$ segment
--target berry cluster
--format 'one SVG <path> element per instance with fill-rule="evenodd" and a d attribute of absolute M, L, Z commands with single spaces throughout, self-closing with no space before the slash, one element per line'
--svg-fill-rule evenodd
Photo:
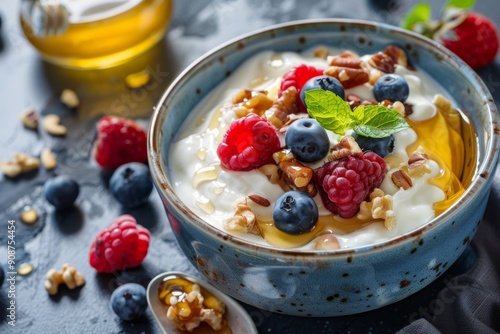
<path fill-rule="evenodd" d="M 395 143 L 394 135 L 381 138 L 373 138 L 352 133 L 363 153 L 353 153 L 340 159 L 328 161 L 315 170 L 313 180 L 324 206 L 333 213 L 345 218 L 353 217 L 359 210 L 360 205 L 376 187 L 380 186 L 386 174 L 387 167 L 384 157 L 392 153 Z M 251 113 L 246 116 L 236 120 L 231 124 L 217 150 L 222 166 L 229 170 L 240 171 L 247 171 L 273 162 L 273 154 L 282 149 L 277 129 L 263 117 Z M 327 130 L 321 124 L 324 120 L 307 117 L 303 117 L 291 123 L 286 129 L 284 141 L 287 150 L 291 152 L 299 164 L 318 163 L 325 159 L 332 147 Z M 274 204 L 273 218 L 276 228 L 290 234 L 300 234 L 310 231 L 318 221 L 318 207 L 312 196 L 298 188 L 285 192 Z M 323 74 L 322 70 L 306 65 L 298 65 L 284 75 L 278 96 L 289 87 L 294 86 L 297 90 L 297 100 L 304 112 L 308 112 L 306 101 L 306 92 L 312 90 L 330 91 L 345 101 L 345 89 L 337 78 Z M 381 76 L 374 84 L 373 91 L 375 98 L 378 102 L 406 102 L 411 89 L 403 76 L 392 73 Z"/>

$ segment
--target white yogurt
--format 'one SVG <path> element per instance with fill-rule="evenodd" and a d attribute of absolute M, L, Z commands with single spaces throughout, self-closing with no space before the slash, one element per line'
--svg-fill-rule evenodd
<path fill-rule="evenodd" d="M 223 229 L 223 222 L 234 215 L 234 202 L 239 197 L 244 197 L 252 193 L 262 195 L 273 203 L 284 192 L 280 186 L 270 183 L 265 175 L 257 170 L 238 172 L 226 170 L 220 166 L 216 152 L 218 144 L 228 125 L 236 117 L 232 111 L 218 118 L 217 127 L 210 126 L 211 121 L 225 102 L 230 101 L 232 96 L 241 89 L 251 88 L 258 90 L 276 86 L 276 80 L 282 77 L 291 67 L 304 63 L 320 68 L 327 68 L 325 60 L 300 54 L 286 52 L 278 55 L 268 50 L 258 54 L 249 59 L 208 95 L 197 107 L 177 135 L 176 140 L 171 147 L 169 162 L 171 177 L 176 192 L 183 202 L 200 217 L 217 227 Z M 393 196 L 394 203 L 393 208 L 397 221 L 396 229 L 387 230 L 382 222 L 371 223 L 353 232 L 345 233 L 339 231 L 335 233 L 341 248 L 351 248 L 381 242 L 410 231 L 424 224 L 434 218 L 433 204 L 444 199 L 445 195 L 441 189 L 427 182 L 439 173 L 440 169 L 436 162 L 431 161 L 432 172 L 414 180 L 413 186 L 406 190 L 398 189 L 390 179 L 390 174 L 400 166 L 392 166 L 381 186 L 384 192 Z M 412 121 L 421 121 L 435 116 L 436 109 L 432 101 L 436 93 L 445 94 L 430 78 L 420 71 L 411 71 L 397 65 L 396 73 L 404 76 L 410 87 L 410 95 L 407 102 L 413 105 Z M 396 141 L 395 154 L 401 157 L 402 161 L 408 161 L 406 148 L 416 140 L 416 133 L 411 129 L 407 129 L 395 134 Z M 266 207 L 248 203 L 260 221 L 272 221 L 273 205 Z M 374 100 L 371 85 L 367 84 L 346 90 L 346 94 L 354 94 L 364 99 Z M 266 241 L 260 237 L 249 234 L 237 234 L 239 237 L 268 246 Z M 315 198 L 321 215 L 330 215 L 329 211 L 324 208 L 318 194 Z M 314 249 L 314 240 L 300 249 Z M 336 144 L 337 134 L 329 133 L 333 145 Z M 262 83 L 254 88 L 253 84 L 258 79 Z"/>

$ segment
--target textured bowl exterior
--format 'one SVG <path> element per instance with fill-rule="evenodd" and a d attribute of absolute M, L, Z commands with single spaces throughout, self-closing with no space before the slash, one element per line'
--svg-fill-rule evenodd
<path fill-rule="evenodd" d="M 332 316 L 354 314 L 378 308 L 402 299 L 420 290 L 441 275 L 463 252 L 474 235 L 483 215 L 497 162 L 500 131 L 497 112 L 492 97 L 477 74 L 455 56 L 430 40 L 389 25 L 362 21 L 342 20 L 310 20 L 279 25 L 244 36 L 215 49 L 196 61 L 179 76 L 166 92 L 158 105 L 150 123 L 148 145 L 151 168 L 156 187 L 165 206 L 168 218 L 181 248 L 191 262 L 207 280 L 232 297 L 262 309 L 280 313 L 301 316 Z M 205 95 L 250 56 L 262 50 L 289 51 L 300 51 L 320 44 L 353 50 L 361 54 L 377 52 L 389 44 L 396 44 L 405 49 L 412 63 L 428 73 L 449 92 L 462 110 L 466 111 L 476 129 L 477 137 L 478 172 L 463 197 L 441 216 L 419 229 L 386 242 L 353 249 L 321 252 L 280 250 L 254 245 L 220 231 L 193 214 L 175 194 L 169 182 L 168 152 L 170 143 L 187 115 Z"/>

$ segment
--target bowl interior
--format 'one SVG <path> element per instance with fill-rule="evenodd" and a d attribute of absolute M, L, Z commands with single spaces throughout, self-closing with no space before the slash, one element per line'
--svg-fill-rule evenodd
<path fill-rule="evenodd" d="M 224 234 L 203 221 L 188 209 L 175 194 L 170 184 L 170 176 L 168 158 L 170 144 L 189 113 L 213 88 L 227 77 L 245 60 L 259 51 L 270 50 L 279 51 L 302 51 L 318 45 L 326 45 L 341 49 L 349 49 L 360 54 L 374 53 L 383 50 L 388 44 L 394 44 L 406 50 L 411 64 L 429 74 L 443 87 L 456 103 L 458 108 L 468 116 L 474 127 L 477 141 L 468 143 L 470 150 L 477 146 L 477 173 L 462 198 L 435 220 L 418 229 L 431 228 L 442 220 L 449 219 L 468 203 L 467 199 L 475 188 L 488 186 L 483 181 L 493 174 L 498 157 L 498 117 L 495 105 L 489 92 L 476 73 L 454 55 L 436 43 L 413 33 L 388 25 L 363 21 L 341 20 L 329 20 L 313 21 L 309 20 L 284 24 L 250 34 L 229 42 L 201 57 L 182 73 L 170 87 L 159 102 L 151 123 L 149 137 L 150 163 L 156 184 L 167 200 L 179 209 L 192 222 L 210 233 L 220 235 Z M 382 244 L 394 245 L 390 240 Z M 240 244 L 247 243 L 238 239 Z"/>

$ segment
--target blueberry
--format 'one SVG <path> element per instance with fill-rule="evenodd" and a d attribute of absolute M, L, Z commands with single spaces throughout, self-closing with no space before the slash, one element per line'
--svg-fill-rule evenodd
<path fill-rule="evenodd" d="M 409 86 L 405 79 L 401 76 L 396 74 L 385 74 L 378 79 L 375 83 L 373 89 L 374 96 L 377 102 L 381 102 L 387 100 L 394 102 L 396 101 L 405 102 L 409 95 Z"/>
<path fill-rule="evenodd" d="M 74 180 L 67 176 L 61 175 L 47 180 L 44 185 L 43 190 L 44 195 L 47 201 L 51 204 L 57 209 L 66 209 L 72 206 L 79 194 L 79 184 Z"/>
<path fill-rule="evenodd" d="M 116 169 L 110 179 L 109 185 L 112 194 L 122 205 L 128 208 L 135 208 L 147 202 L 153 188 L 153 185 L 151 175 L 148 166 L 142 163 L 132 162 L 123 165 Z"/>
<path fill-rule="evenodd" d="M 338 79 L 334 77 L 326 75 L 321 76 L 313 77 L 306 82 L 301 89 L 300 94 L 300 98 L 305 107 L 305 92 L 309 90 L 316 89 L 321 89 L 330 91 L 334 93 L 343 99 L 345 99 L 345 93 L 344 89 L 342 85 Z"/>
<path fill-rule="evenodd" d="M 352 136 L 356 141 L 360 147 L 364 151 L 371 151 L 375 153 L 384 158 L 385 157 L 393 152 L 395 144 L 395 139 L 393 135 L 387 137 L 379 138 L 372 138 L 363 136 L 353 133 Z"/>
<path fill-rule="evenodd" d="M 273 209 L 273 217 L 275 226 L 282 231 L 291 234 L 301 234 L 309 231 L 316 225 L 318 218 L 318 208 L 313 198 L 306 193 L 299 191 L 288 191 L 278 198 Z"/>
<path fill-rule="evenodd" d="M 290 149 L 297 159 L 304 162 L 314 162 L 326 156 L 330 147 L 330 141 L 326 131 L 314 118 L 303 118 L 292 123 L 288 128 L 285 135 L 285 143 L 288 149 Z"/>
<path fill-rule="evenodd" d="M 142 285 L 135 283 L 127 283 L 114 290 L 110 299 L 111 306 L 113 310 L 121 319 L 129 321 L 139 318 L 145 311 L 147 307 L 146 289 Z"/>

